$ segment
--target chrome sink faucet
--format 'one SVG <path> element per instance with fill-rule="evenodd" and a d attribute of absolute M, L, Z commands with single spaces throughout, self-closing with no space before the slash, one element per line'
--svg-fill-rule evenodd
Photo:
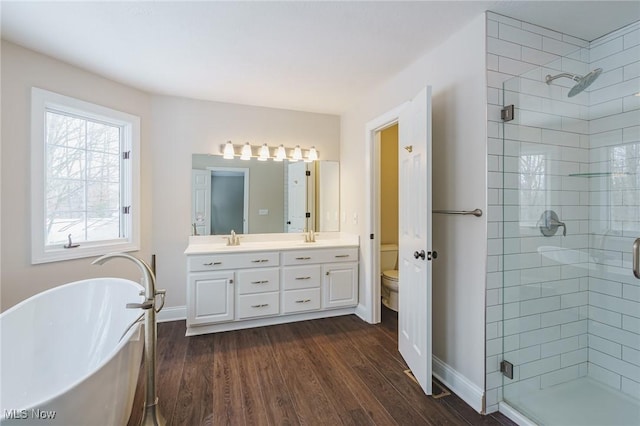
<path fill-rule="evenodd" d="M 145 353 L 146 383 L 146 398 L 141 425 L 166 426 L 166 421 L 159 411 L 157 394 L 156 389 L 156 358 L 157 332 L 156 313 L 160 311 L 164 305 L 164 297 L 167 290 L 156 290 L 155 285 L 155 275 L 149 265 L 144 261 L 125 253 L 112 253 L 101 256 L 91 263 L 101 265 L 114 258 L 124 258 L 136 264 L 142 273 L 141 283 L 144 288 L 144 293 L 140 292 L 146 299 L 141 303 L 133 303 L 127 304 L 127 308 L 139 308 L 144 310 L 145 320 L 144 328 L 145 336 L 145 343 L 144 347 Z M 157 295 L 161 295 L 162 301 L 160 306 L 157 310 L 155 301 Z"/>
<path fill-rule="evenodd" d="M 231 233 L 229 237 L 227 237 L 227 246 L 239 246 L 240 244 L 240 237 L 236 235 L 235 231 L 231 229 Z"/>
<path fill-rule="evenodd" d="M 316 242 L 315 236 L 316 238 L 316 236 L 313 230 L 308 230 L 310 231 L 306 231 L 304 235 L 304 241 L 307 242 L 311 243 L 312 242 Z"/>

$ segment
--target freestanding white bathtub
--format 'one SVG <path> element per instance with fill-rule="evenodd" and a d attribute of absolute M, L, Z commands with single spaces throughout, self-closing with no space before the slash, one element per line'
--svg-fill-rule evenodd
<path fill-rule="evenodd" d="M 69 283 L 38 294 L 18 304 L 0 315 L 1 356 L 0 401 L 0 421 L 1 425 L 126 425 L 131 412 L 144 344 L 142 325 L 136 324 L 121 338 L 128 326 L 143 312 L 139 309 L 125 309 L 126 303 L 139 303 L 144 299 L 139 293 L 143 288 L 136 282 L 115 278 L 100 278 Z"/>

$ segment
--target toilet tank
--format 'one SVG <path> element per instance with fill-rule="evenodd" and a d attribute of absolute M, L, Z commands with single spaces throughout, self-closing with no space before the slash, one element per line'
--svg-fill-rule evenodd
<path fill-rule="evenodd" d="M 380 247 L 380 271 L 383 272 L 387 270 L 392 270 L 397 269 L 398 246 L 395 244 L 382 244 Z"/>

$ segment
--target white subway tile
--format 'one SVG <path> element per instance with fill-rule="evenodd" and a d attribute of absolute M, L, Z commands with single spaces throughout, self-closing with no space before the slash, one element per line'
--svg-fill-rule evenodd
<path fill-rule="evenodd" d="M 515 351 L 505 352 L 504 359 L 506 359 L 510 362 L 516 365 L 520 364 L 534 361 L 540 359 L 541 349 L 541 345 L 536 345 L 525 348 L 516 350 Z"/>
<path fill-rule="evenodd" d="M 640 334 L 640 318 L 633 317 L 631 316 L 623 315 L 622 318 L 622 329 L 636 334 Z"/>
<path fill-rule="evenodd" d="M 630 379 L 636 381 L 640 382 L 640 366 L 635 365 L 603 353 L 593 349 L 589 349 L 588 358 L 589 356 L 589 361 Z"/>
<path fill-rule="evenodd" d="M 542 49 L 543 51 L 563 56 L 567 55 L 578 49 L 576 45 L 547 37 L 543 37 L 542 43 Z"/>
<path fill-rule="evenodd" d="M 640 29 L 637 29 L 624 35 L 623 40 L 623 45 L 624 49 L 628 49 L 639 44 L 640 44 Z"/>
<path fill-rule="evenodd" d="M 617 312 L 612 311 L 595 306 L 589 305 L 589 319 L 605 324 L 615 327 L 622 328 L 622 314 Z"/>
<path fill-rule="evenodd" d="M 627 80 L 632 79 L 638 77 L 640 77 L 640 61 L 637 61 L 624 66 L 623 69 L 623 80 Z"/>
<path fill-rule="evenodd" d="M 640 287 L 636 285 L 623 284 L 622 298 L 627 299 L 633 301 L 640 302 Z"/>
<path fill-rule="evenodd" d="M 564 309 L 541 314 L 540 317 L 540 327 L 548 327 L 556 325 L 565 324 L 571 322 L 577 321 L 580 319 L 579 312 L 578 308 L 573 308 L 569 309 Z"/>
<path fill-rule="evenodd" d="M 499 71 L 499 56 L 494 54 L 487 54 L 487 68 L 488 70 Z"/>
<path fill-rule="evenodd" d="M 623 99 L 615 99 L 610 101 L 604 102 L 593 106 L 590 110 L 590 116 L 592 120 L 593 120 L 609 116 L 623 112 Z M 592 130 L 591 133 L 595 133 Z"/>
<path fill-rule="evenodd" d="M 593 62 L 622 51 L 623 49 L 623 37 L 618 37 L 596 46 L 595 46 L 590 49 L 590 60 Z"/>
<path fill-rule="evenodd" d="M 541 387 L 545 388 L 569 381 L 574 380 L 580 377 L 580 370 L 578 365 L 572 365 L 572 366 L 556 370 L 552 372 L 541 375 Z"/>
<path fill-rule="evenodd" d="M 563 338 L 575 336 L 587 333 L 587 320 L 583 320 L 565 324 L 561 325 L 561 337 Z"/>
<path fill-rule="evenodd" d="M 624 144 L 636 142 L 640 141 L 640 126 L 634 126 L 632 127 L 628 127 L 623 129 L 623 134 L 622 141 Z"/>
<path fill-rule="evenodd" d="M 622 377 L 622 383 L 621 390 L 625 393 L 637 399 L 637 400 L 640 399 L 640 383 L 630 380 L 624 377 Z"/>
<path fill-rule="evenodd" d="M 594 321 L 590 320 L 589 323 L 589 333 L 630 347 L 640 347 L 640 334 L 624 330 Z M 623 326 L 625 322 L 625 318 L 623 316 Z"/>
<path fill-rule="evenodd" d="M 487 22 L 487 37 L 496 38 L 498 38 L 499 34 L 499 24 L 498 22 L 494 20 L 488 19 Z"/>
<path fill-rule="evenodd" d="M 560 368 L 560 356 L 553 356 L 548 358 L 545 358 L 520 365 L 520 379 L 522 380 L 547 373 L 556 370 Z"/>
<path fill-rule="evenodd" d="M 522 29 L 528 31 L 548 37 L 554 38 L 558 40 L 562 40 L 564 34 L 549 29 L 525 22 L 522 22 Z"/>
<path fill-rule="evenodd" d="M 503 330 L 504 336 L 507 336 L 520 333 L 538 329 L 540 328 L 540 315 L 529 315 L 531 316 L 526 316 L 509 320 L 505 320 L 503 324 Z"/>
<path fill-rule="evenodd" d="M 638 93 L 638 89 L 640 86 L 640 78 L 636 77 L 607 87 L 589 92 L 591 102 L 591 106 L 614 99 L 622 98 L 628 96 Z"/>
<path fill-rule="evenodd" d="M 635 301 L 628 300 L 610 296 L 604 294 L 592 292 L 589 298 L 589 303 L 590 305 L 632 316 L 640 316 L 640 303 Z"/>
<path fill-rule="evenodd" d="M 602 338 L 592 334 L 588 334 L 588 342 L 589 348 L 594 349 L 614 357 L 617 358 L 622 358 L 622 346 L 618 343 Z"/>
<path fill-rule="evenodd" d="M 622 360 L 629 363 L 633 364 L 637 366 L 640 366 L 640 351 L 632 348 L 626 347 L 622 347 Z"/>
<path fill-rule="evenodd" d="M 561 367 L 563 368 L 586 362 L 588 361 L 587 356 L 588 356 L 588 352 L 586 348 L 578 349 L 578 350 L 561 354 Z"/>
<path fill-rule="evenodd" d="M 561 333 L 560 326 L 551 327 L 520 333 L 519 335 L 520 341 L 520 345 L 523 347 L 531 346 L 551 342 L 557 340 L 561 338 Z"/>
<path fill-rule="evenodd" d="M 493 38 L 487 38 L 487 52 L 493 54 L 519 60 L 522 58 L 521 50 L 521 46 L 518 44 L 509 42 L 504 40 Z"/>
<path fill-rule="evenodd" d="M 556 340 L 540 345 L 540 356 L 544 358 L 576 350 L 580 348 L 579 338 L 578 336 L 574 336 L 568 338 Z"/>
<path fill-rule="evenodd" d="M 621 385 L 621 379 L 620 375 L 615 373 L 596 364 L 590 361 L 589 365 L 588 376 L 599 382 L 607 385 L 616 389 L 619 389 Z"/>
<path fill-rule="evenodd" d="M 489 356 L 497 355 L 502 354 L 503 340 L 502 338 L 496 338 L 498 339 L 493 339 L 487 340 L 486 345 L 486 355 Z"/>
<path fill-rule="evenodd" d="M 637 126 L 640 121 L 640 110 L 634 110 L 613 115 L 592 120 L 589 123 L 591 133 L 599 133 L 627 127 Z"/>
<path fill-rule="evenodd" d="M 513 26 L 501 23 L 499 25 L 499 39 L 505 40 L 522 45 L 537 49 L 542 49 L 542 36 L 538 34 L 520 29 Z"/>
<path fill-rule="evenodd" d="M 606 280 L 594 277 L 589 277 L 589 290 L 594 292 L 606 294 L 611 296 L 622 297 L 622 284 L 618 282 Z"/>
<path fill-rule="evenodd" d="M 631 63 L 637 61 L 640 56 L 640 45 L 636 45 L 627 49 L 598 60 L 592 60 L 591 64 L 592 68 L 614 69 Z"/>
<path fill-rule="evenodd" d="M 536 65 L 525 62 L 518 60 L 511 59 L 507 57 L 500 56 L 498 62 L 498 71 L 502 73 L 518 76 L 529 71 L 530 71 L 536 67 Z"/>
<path fill-rule="evenodd" d="M 588 47 L 590 43 L 588 41 L 578 38 L 565 34 L 562 35 L 562 40 L 569 43 L 582 47 Z"/>
<path fill-rule="evenodd" d="M 489 19 L 502 23 L 505 23 L 512 26 L 517 27 L 521 27 L 522 22 L 519 20 L 502 15 L 492 12 L 488 12 L 488 15 Z"/>
<path fill-rule="evenodd" d="M 549 63 L 560 58 L 560 56 L 556 54 L 544 51 L 523 46 L 521 49 L 521 57 L 516 59 L 520 59 L 526 62 L 541 66 Z"/>
<path fill-rule="evenodd" d="M 631 95 L 623 98 L 623 111 L 628 111 L 640 109 L 640 96 L 635 95 Z"/>

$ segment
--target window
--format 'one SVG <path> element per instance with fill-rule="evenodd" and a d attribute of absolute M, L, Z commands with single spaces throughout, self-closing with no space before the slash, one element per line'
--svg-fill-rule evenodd
<path fill-rule="evenodd" d="M 32 264 L 101 255 L 113 251 L 130 251 L 139 249 L 139 118 L 135 116 L 33 87 L 32 92 L 32 166 L 31 174 L 32 226 Z"/>

